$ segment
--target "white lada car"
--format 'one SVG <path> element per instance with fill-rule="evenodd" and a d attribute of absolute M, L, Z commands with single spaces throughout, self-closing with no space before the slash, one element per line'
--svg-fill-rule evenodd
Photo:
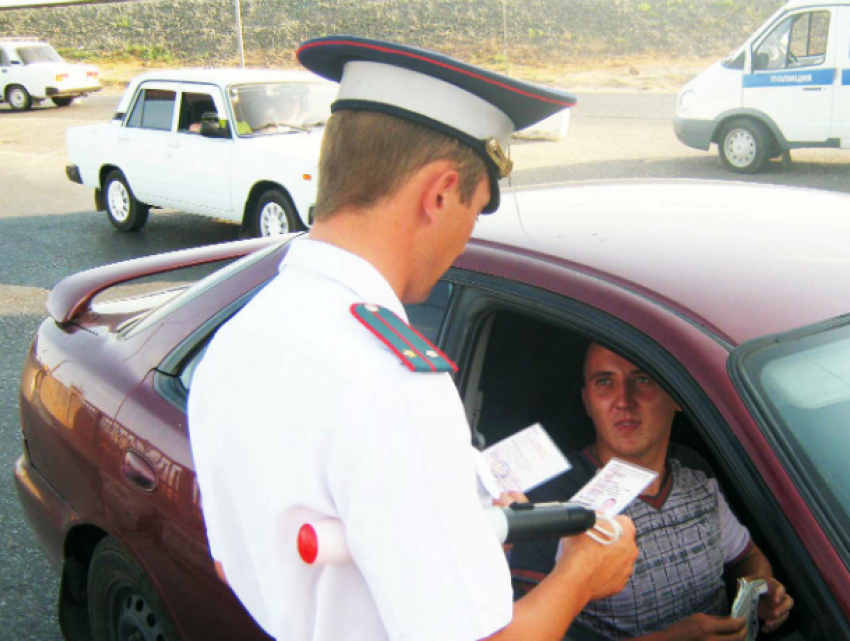
<path fill-rule="evenodd" d="M 49 99 L 58 107 L 69 106 L 74 99 L 102 89 L 97 68 L 91 65 L 66 63 L 52 46 L 45 42 L 29 38 L 0 38 L 0 102 L 7 102 L 14 111 L 25 111 L 44 100 Z"/>
<path fill-rule="evenodd" d="M 67 133 L 68 179 L 95 189 L 96 209 L 106 211 L 109 221 L 120 231 L 135 231 L 146 225 L 150 208 L 170 208 L 238 223 L 246 236 L 271 236 L 310 227 L 315 199 L 319 150 L 325 123 L 330 114 L 330 104 L 336 96 L 337 85 L 304 71 L 241 69 L 188 69 L 151 72 L 134 79 L 124 93 L 111 123 L 70 128 Z"/>

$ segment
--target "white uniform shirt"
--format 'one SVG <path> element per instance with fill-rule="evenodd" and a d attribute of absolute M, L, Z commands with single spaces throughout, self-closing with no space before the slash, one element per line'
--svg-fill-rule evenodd
<path fill-rule="evenodd" d="M 509 574 L 501 547 L 483 517 L 464 410 L 451 378 L 447 373 L 413 373 L 349 312 L 352 303 L 367 302 L 385 306 L 406 320 L 404 308 L 384 278 L 366 260 L 327 244 L 300 238 L 292 243 L 276 278 L 216 334 L 195 374 L 189 399 L 190 436 L 212 556 L 222 563 L 231 587 L 254 618 L 269 634 L 286 641 L 392 640 L 469 641 L 488 636 L 508 624 L 513 610 Z M 299 526 L 315 514 L 343 519 L 354 563 L 316 567 L 304 564 L 297 555 L 295 539 Z"/>

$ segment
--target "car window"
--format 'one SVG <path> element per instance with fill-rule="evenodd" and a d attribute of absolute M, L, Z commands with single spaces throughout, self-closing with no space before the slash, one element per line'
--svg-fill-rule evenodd
<path fill-rule="evenodd" d="M 1 66 L 5 67 L 10 66 L 9 59 L 7 53 L 4 49 L 0 49 L 0 66 Z"/>
<path fill-rule="evenodd" d="M 127 127 L 169 131 L 171 127 L 176 97 L 176 91 L 157 89 L 143 89 L 133 108 L 131 115 L 127 122 Z"/>
<path fill-rule="evenodd" d="M 211 93 L 207 92 L 182 92 L 181 97 L 180 115 L 178 123 L 178 131 L 190 133 L 200 133 L 200 127 L 203 116 L 211 113 L 216 114 L 217 119 L 221 117 L 216 108 L 214 99 Z"/>
<path fill-rule="evenodd" d="M 777 70 L 822 65 L 825 59 L 830 21 L 830 11 L 817 11 L 792 15 L 782 22 L 765 38 L 755 51 L 755 65 L 758 70 Z"/>
<path fill-rule="evenodd" d="M 31 46 L 22 46 L 17 48 L 18 54 L 22 61 L 25 65 L 43 62 L 62 62 L 63 60 L 51 45 L 33 45 Z"/>
<path fill-rule="evenodd" d="M 445 317 L 453 289 L 452 283 L 441 279 L 432 290 L 427 300 L 419 304 L 405 306 L 410 324 L 431 342 L 436 344 Z"/>
<path fill-rule="evenodd" d="M 230 100 L 240 136 L 289 133 L 325 123 L 330 114 L 330 105 L 337 95 L 334 86 L 326 83 L 281 82 L 231 86 L 229 92 Z"/>
<path fill-rule="evenodd" d="M 788 457 L 799 467 L 799 472 L 823 503 L 823 507 L 843 532 L 850 532 L 850 452 L 850 325 L 844 325 L 770 341 L 742 357 L 738 366 L 750 390 L 756 397 L 781 443 L 786 445 Z"/>

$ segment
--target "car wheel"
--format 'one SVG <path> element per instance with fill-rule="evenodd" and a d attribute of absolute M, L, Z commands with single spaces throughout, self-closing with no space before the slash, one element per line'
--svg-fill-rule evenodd
<path fill-rule="evenodd" d="M 772 137 L 764 125 L 757 121 L 746 119 L 740 119 L 732 121 L 723 128 L 719 146 L 720 157 L 728 168 L 735 172 L 751 174 L 756 173 L 761 169 L 772 147 Z"/>
<path fill-rule="evenodd" d="M 267 237 L 290 233 L 299 229 L 298 219 L 295 209 L 287 195 L 278 189 L 270 189 L 262 194 L 257 200 L 245 230 L 247 236 L 258 237 Z"/>
<path fill-rule="evenodd" d="M 26 111 L 30 109 L 33 101 L 30 95 L 24 87 L 19 85 L 12 85 L 6 89 L 6 100 L 14 111 Z"/>
<path fill-rule="evenodd" d="M 136 231 L 142 228 L 147 222 L 149 211 L 149 206 L 138 201 L 133 194 L 122 172 L 115 170 L 108 174 L 105 180 L 103 189 L 107 215 L 113 226 L 122 231 Z"/>
<path fill-rule="evenodd" d="M 63 98 L 53 98 L 51 99 L 55 106 L 60 107 L 66 107 L 72 104 L 73 98 L 69 97 L 65 97 Z"/>
<path fill-rule="evenodd" d="M 98 544 L 92 556 L 88 578 L 88 606 L 93 641 L 175 641 L 177 636 L 161 601 L 147 578 L 131 557 L 113 538 L 107 537 Z"/>

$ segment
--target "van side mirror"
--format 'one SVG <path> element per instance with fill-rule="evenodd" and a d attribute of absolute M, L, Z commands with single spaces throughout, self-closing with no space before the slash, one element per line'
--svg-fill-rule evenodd
<path fill-rule="evenodd" d="M 753 63 L 753 70 L 763 70 L 768 68 L 770 60 L 769 55 L 765 52 L 760 52 L 756 54 Z"/>

